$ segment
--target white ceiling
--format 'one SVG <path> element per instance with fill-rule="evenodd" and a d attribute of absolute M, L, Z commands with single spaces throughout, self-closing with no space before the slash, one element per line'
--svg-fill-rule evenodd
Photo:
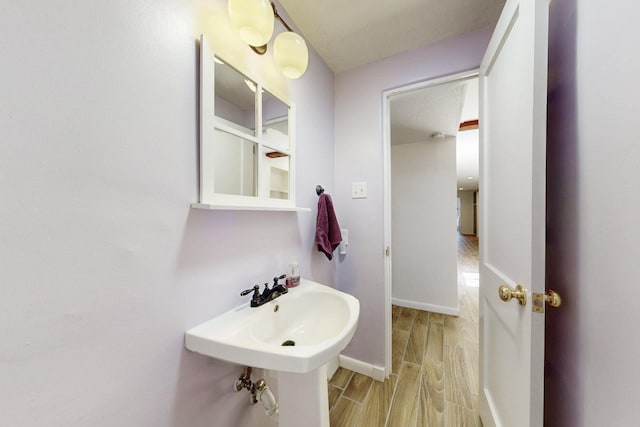
<path fill-rule="evenodd" d="M 305 38 L 315 49 L 336 74 L 400 53 L 468 32 L 494 25 L 498 18 L 504 4 L 505 0 L 317 0 L 280 0 L 281 4 Z"/>

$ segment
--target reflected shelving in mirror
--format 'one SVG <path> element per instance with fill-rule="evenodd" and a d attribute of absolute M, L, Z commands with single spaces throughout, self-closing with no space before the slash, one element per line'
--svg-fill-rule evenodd
<path fill-rule="evenodd" d="M 265 175 L 261 181 L 265 188 L 265 192 L 268 192 L 270 198 L 287 200 L 289 197 L 289 182 L 290 156 L 285 153 L 278 151 L 267 151 L 265 154 L 265 159 L 263 160 L 265 167 L 262 169 Z"/>
<path fill-rule="evenodd" d="M 276 149 L 286 150 L 290 150 L 289 125 L 289 107 L 283 102 L 267 91 L 262 93 L 262 122 L 263 136 L 265 143 Z"/>

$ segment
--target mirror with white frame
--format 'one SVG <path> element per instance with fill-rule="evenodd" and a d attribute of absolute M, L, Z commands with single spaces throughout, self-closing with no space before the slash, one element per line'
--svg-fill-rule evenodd
<path fill-rule="evenodd" d="M 200 44 L 201 51 L 200 90 L 200 203 L 192 205 L 214 209 L 256 209 L 295 210 L 294 184 L 295 160 L 292 126 L 293 107 L 284 101 L 273 95 L 266 87 L 240 72 L 225 60 L 216 56 L 203 35 Z"/>
<path fill-rule="evenodd" d="M 270 198 L 289 200 L 289 174 L 291 158 L 289 154 L 290 149 L 289 126 L 289 109 L 287 105 L 265 90 L 262 94 L 262 124 L 264 144 L 263 175 L 260 181 L 264 187 L 264 193 L 268 192 Z"/>

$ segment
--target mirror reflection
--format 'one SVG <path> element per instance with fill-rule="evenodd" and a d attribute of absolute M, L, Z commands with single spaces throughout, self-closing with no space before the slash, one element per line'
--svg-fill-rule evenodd
<path fill-rule="evenodd" d="M 270 198 L 287 200 L 289 197 L 289 182 L 290 156 L 281 152 L 273 150 L 267 150 L 264 155 L 263 161 L 262 176 L 260 181 L 264 188 L 264 193 L 268 194 Z"/>
<path fill-rule="evenodd" d="M 215 58 L 215 115 L 228 121 L 240 127 L 242 131 L 255 136 L 255 109 L 256 89 L 257 85 L 234 68 L 217 58 Z"/>
<path fill-rule="evenodd" d="M 267 91 L 263 91 L 262 98 L 263 137 L 266 143 L 274 148 L 282 150 L 289 150 L 289 126 L 288 115 L 289 109 L 287 105 Z"/>
<path fill-rule="evenodd" d="M 213 148 L 215 189 L 216 193 L 248 196 L 257 196 L 256 187 L 256 144 L 252 142 L 232 134 L 216 129 L 215 132 L 215 138 L 216 142 Z"/>

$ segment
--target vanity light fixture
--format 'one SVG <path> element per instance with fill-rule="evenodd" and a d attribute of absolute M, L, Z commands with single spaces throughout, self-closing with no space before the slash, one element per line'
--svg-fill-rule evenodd
<path fill-rule="evenodd" d="M 267 44 L 273 33 L 275 18 L 277 18 L 287 30 L 277 35 L 273 43 L 275 63 L 288 79 L 297 79 L 306 71 L 308 64 L 308 49 L 303 38 L 292 30 L 279 14 L 274 3 L 266 0 L 228 0 L 228 6 L 229 14 L 232 24 L 238 29 L 241 39 L 250 46 L 253 51 L 261 55 L 267 52 Z"/>
<path fill-rule="evenodd" d="M 243 41 L 251 46 L 261 46 L 267 43 L 273 34 L 274 24 L 274 11 L 268 1 L 264 0 L 228 0 L 228 10 L 230 18 L 232 24 L 239 32 L 240 37 Z"/>

